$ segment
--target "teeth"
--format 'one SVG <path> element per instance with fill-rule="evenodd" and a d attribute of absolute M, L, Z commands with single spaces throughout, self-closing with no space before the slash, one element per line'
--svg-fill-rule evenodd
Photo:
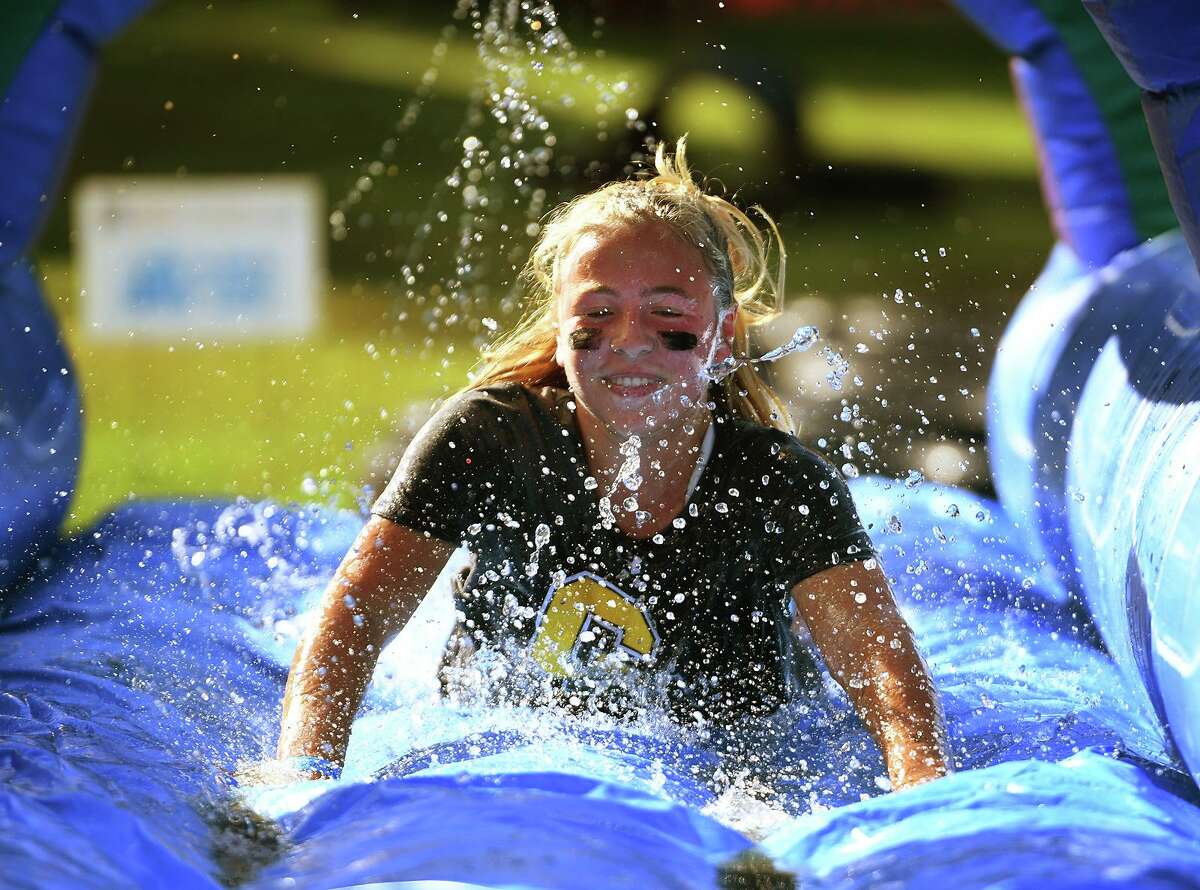
<path fill-rule="evenodd" d="M 657 378 L 630 376 L 615 376 L 607 378 L 610 383 L 618 386 L 627 387 L 639 387 L 653 384 L 658 382 Z"/>

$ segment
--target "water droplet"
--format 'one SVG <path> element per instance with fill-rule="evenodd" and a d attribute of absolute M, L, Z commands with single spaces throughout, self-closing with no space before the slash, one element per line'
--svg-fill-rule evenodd
<path fill-rule="evenodd" d="M 616 523 L 616 518 L 611 505 L 611 499 L 606 496 L 600 498 L 599 505 L 599 509 L 603 523 L 606 528 L 610 528 Z"/>
<path fill-rule="evenodd" d="M 819 330 L 813 325 L 804 325 L 797 329 L 787 343 L 762 355 L 758 360 L 766 362 L 772 362 L 791 354 L 804 351 L 812 347 L 819 339 Z"/>

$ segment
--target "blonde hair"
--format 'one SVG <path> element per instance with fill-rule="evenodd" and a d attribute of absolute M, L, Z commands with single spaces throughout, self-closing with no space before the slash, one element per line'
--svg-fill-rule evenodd
<path fill-rule="evenodd" d="M 737 308 L 732 348 L 736 359 L 748 356 L 750 329 L 780 315 L 786 259 L 781 237 L 772 219 L 759 207 L 753 208 L 766 224 L 765 233 L 745 213 L 725 199 L 707 193 L 695 182 L 686 161 L 686 137 L 679 139 L 673 158 L 660 142 L 655 156 L 655 176 L 610 183 L 561 205 L 549 214 L 521 276 L 528 286 L 528 311 L 518 325 L 485 351 L 467 389 L 477 389 L 510 381 L 530 385 L 567 385 L 563 370 L 556 360 L 556 294 L 560 264 L 585 232 L 607 232 L 657 219 L 669 226 L 684 242 L 698 247 L 713 283 L 719 309 Z M 791 433 L 795 430 L 785 404 L 751 364 L 746 363 L 714 387 L 732 414 Z M 768 253 L 772 240 L 778 248 L 777 272 L 772 277 Z"/>

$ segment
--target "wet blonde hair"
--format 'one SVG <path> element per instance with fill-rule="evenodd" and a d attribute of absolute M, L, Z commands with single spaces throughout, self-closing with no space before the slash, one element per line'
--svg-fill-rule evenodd
<path fill-rule="evenodd" d="M 567 387 L 564 371 L 555 358 L 557 327 L 556 299 L 561 264 L 584 233 L 609 232 L 655 220 L 665 224 L 686 243 L 697 246 L 710 276 L 719 309 L 737 308 L 732 348 L 736 358 L 748 355 L 750 329 L 777 317 L 781 310 L 786 253 L 775 222 L 759 207 L 753 209 L 767 224 L 764 232 L 746 214 L 724 198 L 708 194 L 696 183 L 686 162 L 686 137 L 679 140 L 673 157 L 660 142 L 655 157 L 656 176 L 611 183 L 563 204 L 549 214 L 521 276 L 528 287 L 526 315 L 516 327 L 486 350 L 467 389 L 477 389 L 505 382 Z M 744 364 L 713 389 L 734 415 L 791 433 L 795 430 L 785 404 L 751 364 Z M 778 248 L 776 274 L 772 276 L 768 253 L 772 241 Z"/>

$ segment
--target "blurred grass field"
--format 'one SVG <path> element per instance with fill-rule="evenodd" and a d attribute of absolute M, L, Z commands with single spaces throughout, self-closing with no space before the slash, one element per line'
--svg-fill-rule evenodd
<path fill-rule="evenodd" d="M 68 203 L 72 184 L 91 174 L 164 175 L 307 173 L 316 176 L 333 207 L 392 132 L 401 108 L 421 83 L 451 14 L 451 3 L 352 15 L 347 5 L 324 0 L 213 2 L 205 5 L 166 0 L 135 24 L 108 49 L 68 177 L 66 195 L 55 208 L 37 251 L 49 295 L 65 326 L 85 395 L 85 454 L 71 524 L 83 528 L 110 505 L 132 497 L 212 495 L 353 501 L 364 477 L 363 457 L 416 406 L 461 387 L 474 357 L 466 335 L 433 324 L 417 310 L 404 324 L 394 320 L 406 308 L 394 294 L 400 253 L 459 154 L 460 129 L 479 64 L 468 32 L 451 41 L 416 127 L 398 140 L 392 167 L 360 208 L 373 219 L 330 247 L 331 280 L 321 334 L 300 342 L 111 345 L 91 341 L 77 328 Z M 762 62 L 765 78 L 785 69 L 796 79 L 803 140 L 816 163 L 790 190 L 769 151 L 765 111 L 745 89 L 721 77 L 695 76 L 675 84 L 663 120 L 669 132 L 690 131 L 694 163 L 733 187 L 769 183 L 752 193 L 779 219 L 789 246 L 790 295 L 818 294 L 836 302 L 902 288 L 922 294 L 946 324 L 958 324 L 963 305 L 976 305 L 971 323 L 993 334 L 1039 268 L 1051 239 L 1036 183 L 1034 153 L 999 54 L 955 15 L 812 16 L 756 22 L 717 18 L 691 28 L 664 52 L 661 33 L 627 22 L 592 28 L 594 16 L 563 3 L 567 31 L 579 45 L 582 76 L 627 83 L 627 92 L 599 113 L 593 100 L 564 106 L 559 94 L 591 95 L 592 83 L 547 82 L 542 87 L 562 153 L 597 158 L 610 148 L 597 135 L 620 127 L 625 105 L 643 107 L 686 52 L 739 54 Z M 588 183 L 557 179 L 547 184 L 547 207 Z M 511 287 L 512 269 L 501 263 L 491 272 L 497 301 Z M 918 253 L 948 249 L 934 277 Z"/>
<path fill-rule="evenodd" d="M 269 497 L 285 502 L 316 500 L 346 508 L 362 504 L 365 465 L 390 463 L 400 455 L 372 454 L 375 445 L 420 422 L 420 410 L 463 384 L 474 357 L 466 350 L 447 353 L 444 341 L 434 351 L 415 343 L 387 346 L 351 325 L 338 326 L 310 339 L 236 344 L 200 342 L 117 344 L 87 340 L 69 320 L 65 330 L 83 392 L 85 427 L 80 481 L 69 518 L 70 529 L 83 529 L 117 503 L 137 497 Z M 381 307 L 360 299 L 360 306 L 376 314 Z"/>

